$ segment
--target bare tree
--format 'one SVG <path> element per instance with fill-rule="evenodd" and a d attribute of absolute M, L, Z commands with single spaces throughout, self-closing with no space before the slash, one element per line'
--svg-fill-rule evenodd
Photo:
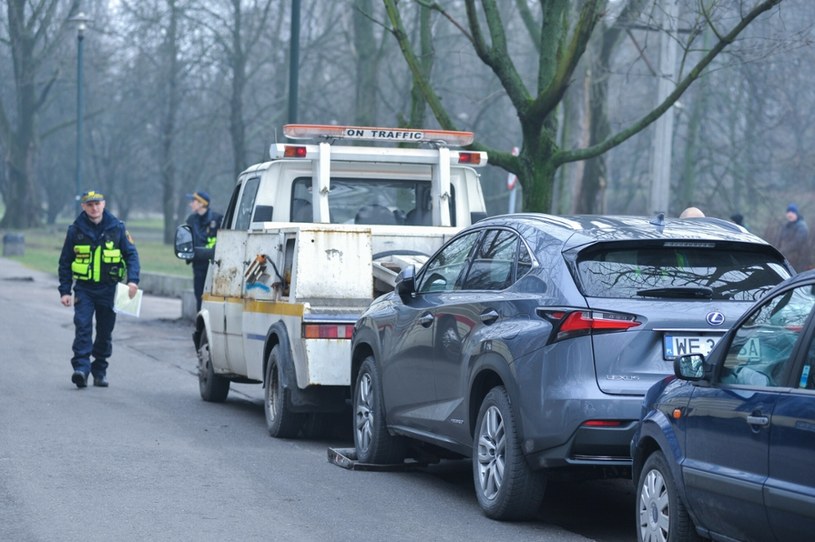
<path fill-rule="evenodd" d="M 531 210 L 550 210 L 552 202 L 552 190 L 556 171 L 563 164 L 595 157 L 620 144 L 647 127 L 664 113 L 702 73 L 704 69 L 758 17 L 779 4 L 781 0 L 763 0 L 741 10 L 735 24 L 723 30 L 717 27 L 711 8 L 705 14 L 717 38 L 715 42 L 677 83 L 674 91 L 662 102 L 625 128 L 586 148 L 560 149 L 557 138 L 558 126 L 557 111 L 590 38 L 606 7 L 606 1 L 588 0 L 577 3 L 566 0 L 542 0 L 538 25 L 528 25 L 530 37 L 539 55 L 534 91 L 529 89 L 515 63 L 507 45 L 507 36 L 496 0 L 464 0 L 467 22 L 463 24 L 436 2 L 431 6 L 461 29 L 482 62 L 500 81 L 517 114 L 523 141 L 519 156 L 487 147 L 479 141 L 472 147 L 489 151 L 491 162 L 517 175 L 524 186 L 524 208 Z M 400 8 L 395 0 L 384 0 L 392 30 L 413 76 L 417 81 L 437 120 L 445 129 L 457 129 L 456 124 L 428 79 L 424 77 L 403 25 Z M 525 0 L 518 0 L 518 4 L 526 4 Z"/>
<path fill-rule="evenodd" d="M 3 195 L 7 205 L 0 227 L 15 228 L 28 228 L 42 223 L 36 178 L 36 157 L 39 140 L 37 130 L 37 118 L 58 75 L 56 71 L 41 79 L 43 70 L 59 42 L 57 38 L 66 24 L 66 15 L 76 9 L 77 1 L 66 4 L 57 0 L 50 0 L 32 3 L 22 0 L 7 0 L 4 24 L 4 34 L 0 34 L 0 45 L 10 48 L 13 63 L 14 85 L 14 107 L 10 108 L 0 93 L 0 145 L 6 150 L 5 163 L 7 181 L 4 185 Z"/>

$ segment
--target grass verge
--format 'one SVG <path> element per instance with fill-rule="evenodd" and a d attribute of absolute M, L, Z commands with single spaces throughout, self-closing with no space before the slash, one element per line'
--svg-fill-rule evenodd
<path fill-rule="evenodd" d="M 180 276 L 192 276 L 192 271 L 183 261 L 176 258 L 172 246 L 163 243 L 161 222 L 154 220 L 133 220 L 127 222 L 128 230 L 134 239 L 139 255 L 142 272 L 166 274 Z M 20 262 L 27 267 L 56 275 L 59 257 L 65 238 L 68 224 L 64 223 L 16 232 L 24 235 L 24 254 L 20 256 L 9 256 L 9 258 Z M 0 231 L 0 236 L 4 237 L 7 231 Z"/>

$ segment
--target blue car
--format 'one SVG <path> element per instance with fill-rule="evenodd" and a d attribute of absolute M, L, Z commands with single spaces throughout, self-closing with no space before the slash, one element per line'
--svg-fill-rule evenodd
<path fill-rule="evenodd" d="M 695 354 L 680 356 L 674 360 L 675 377 L 666 377 L 646 393 L 641 422 L 632 440 L 633 478 L 637 488 L 637 540 L 678 542 L 706 537 L 716 540 L 762 541 L 802 541 L 815 539 L 815 353 L 815 272 L 810 270 L 778 285 L 746 312 L 707 355 Z"/>

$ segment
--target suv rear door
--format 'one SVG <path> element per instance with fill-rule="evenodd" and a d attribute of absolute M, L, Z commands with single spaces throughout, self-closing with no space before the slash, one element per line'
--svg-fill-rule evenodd
<path fill-rule="evenodd" d="M 634 315 L 644 324 L 620 333 L 596 334 L 592 336 L 598 385 L 605 393 L 642 395 L 657 380 L 670 373 L 673 358 L 683 353 L 708 353 L 713 345 L 753 302 L 770 288 L 789 276 L 783 262 L 771 251 L 759 245 L 689 241 L 660 241 L 601 243 L 583 250 L 576 257 L 577 281 L 589 307 L 595 310 Z"/>

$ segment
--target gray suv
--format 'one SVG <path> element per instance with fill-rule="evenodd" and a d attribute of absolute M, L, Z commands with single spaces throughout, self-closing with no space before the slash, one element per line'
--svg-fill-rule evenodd
<path fill-rule="evenodd" d="M 485 219 L 459 232 L 419 269 L 404 268 L 394 291 L 375 300 L 357 322 L 352 343 L 352 369 L 355 447 L 359 462 L 399 463 L 409 454 L 428 453 L 471 458 L 477 498 L 486 515 L 496 519 L 520 519 L 534 514 L 540 506 L 547 478 L 554 476 L 630 476 L 630 442 L 639 418 L 643 396 L 651 385 L 672 372 L 673 358 L 687 353 L 707 354 L 732 323 L 765 292 L 791 275 L 791 268 L 775 248 L 735 224 L 712 218 L 677 219 L 612 216 L 561 216 L 518 214 Z"/>

